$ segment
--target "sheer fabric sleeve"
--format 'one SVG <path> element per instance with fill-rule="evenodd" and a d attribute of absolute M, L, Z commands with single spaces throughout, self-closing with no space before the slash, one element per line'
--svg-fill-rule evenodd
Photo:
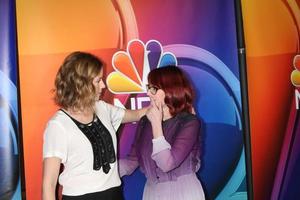
<path fill-rule="evenodd" d="M 191 152 L 193 147 L 199 136 L 200 132 L 200 124 L 199 120 L 195 119 L 185 123 L 184 125 L 180 127 L 179 131 L 172 146 L 166 141 L 164 137 L 161 137 L 157 139 L 152 141 L 153 143 L 153 147 L 152 158 L 156 163 L 157 165 L 162 171 L 167 172 L 179 166 L 187 157 Z"/>
<path fill-rule="evenodd" d="M 62 163 L 65 163 L 67 159 L 67 136 L 64 129 L 61 124 L 55 121 L 49 121 L 46 128 L 44 132 L 43 154 L 43 158 L 54 157 L 60 158 L 62 161 Z"/>
<path fill-rule="evenodd" d="M 124 158 L 119 160 L 119 171 L 120 177 L 124 177 L 123 176 L 132 174 L 139 165 L 138 160 L 136 153 L 136 149 L 135 144 L 133 144 L 130 153 Z"/>
<path fill-rule="evenodd" d="M 141 118 L 137 126 L 136 132 L 135 139 L 131 147 L 130 153 L 123 159 L 120 159 L 119 162 L 119 172 L 121 177 L 125 175 L 129 175 L 132 174 L 139 165 L 139 160 L 136 152 L 139 151 L 137 143 L 138 143 L 140 134 L 143 134 L 143 128 L 145 124 L 145 120 L 147 119 L 145 116 Z"/>

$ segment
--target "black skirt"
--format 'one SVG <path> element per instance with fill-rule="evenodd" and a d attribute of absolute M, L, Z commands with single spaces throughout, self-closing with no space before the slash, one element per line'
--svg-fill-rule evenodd
<path fill-rule="evenodd" d="M 70 196 L 64 195 L 62 196 L 62 200 L 122 200 L 124 199 L 123 196 L 121 187 L 115 187 L 104 191 L 92 193 L 90 193 L 78 196 Z"/>

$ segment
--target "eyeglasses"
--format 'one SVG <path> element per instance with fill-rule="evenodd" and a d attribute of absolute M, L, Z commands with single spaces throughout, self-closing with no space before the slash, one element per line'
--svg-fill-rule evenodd
<path fill-rule="evenodd" d="M 148 91 L 153 95 L 155 95 L 159 89 L 158 87 L 148 84 L 146 86 L 147 91 Z"/>

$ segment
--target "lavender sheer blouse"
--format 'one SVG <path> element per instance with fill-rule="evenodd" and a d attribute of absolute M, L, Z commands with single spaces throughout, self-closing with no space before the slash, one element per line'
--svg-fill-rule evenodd
<path fill-rule="evenodd" d="M 177 177 L 183 175 L 197 172 L 200 167 L 200 122 L 195 115 L 187 113 L 180 113 L 174 117 L 163 122 L 162 125 L 164 136 L 154 139 L 153 139 L 151 123 L 145 115 L 140 121 L 137 128 L 136 137 L 130 153 L 125 159 L 121 159 L 119 163 L 120 165 L 120 175 L 122 176 L 131 174 L 138 166 L 145 175 L 149 181 L 153 183 L 177 180 Z"/>

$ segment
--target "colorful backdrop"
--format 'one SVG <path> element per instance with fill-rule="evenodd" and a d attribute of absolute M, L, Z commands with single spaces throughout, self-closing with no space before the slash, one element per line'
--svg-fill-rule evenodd
<path fill-rule="evenodd" d="M 284 200 L 291 199 L 297 199 L 300 195 L 299 189 L 300 161 L 300 147 L 299 112 L 296 108 L 296 103 L 300 100 L 295 98 L 295 93 L 298 89 L 292 84 L 292 80 L 300 82 L 296 72 L 294 77 L 291 76 L 293 71 L 299 69 L 299 61 L 294 63 L 294 57 L 299 54 L 300 28 L 300 0 L 281 0 L 247 1 L 242 1 L 242 8 L 246 48 L 248 80 L 249 108 L 251 130 L 252 163 L 254 199 L 280 199 Z"/>
<path fill-rule="evenodd" d="M 18 92 L 17 87 L 18 83 L 17 66 L 17 46 L 16 39 L 15 6 L 15 1 L 4 0 L 0 2 L 0 199 L 10 199 L 17 200 L 21 198 L 21 182 L 19 148 L 19 120 L 18 116 L 19 112 L 18 99 Z"/>
<path fill-rule="evenodd" d="M 20 182 L 20 162 L 19 153 L 24 154 L 24 177 L 25 185 L 27 199 L 41 199 L 42 149 L 42 135 L 47 121 L 58 108 L 53 104 L 51 91 L 56 72 L 64 57 L 72 51 L 79 50 L 91 52 L 104 59 L 106 63 L 107 90 L 104 95 L 105 100 L 116 105 L 134 109 L 147 105 L 149 99 L 145 96 L 145 78 L 149 70 L 160 66 L 167 62 L 177 62 L 189 75 L 197 92 L 196 110 L 204 125 L 202 132 L 202 166 L 198 175 L 204 187 L 208 199 L 247 199 L 247 193 L 245 157 L 249 159 L 250 155 L 245 155 L 242 122 L 244 120 L 240 92 L 240 71 L 238 64 L 237 51 L 236 25 L 233 0 L 223 1 L 190 0 L 186 2 L 170 0 L 134 1 L 121 0 L 111 1 L 96 0 L 85 2 L 67 0 L 63 1 L 52 1 L 20 0 L 14 1 L 2 0 L 0 4 L 0 136 L 0 198 L 21 199 Z M 300 156 L 299 104 L 300 100 L 300 54 L 299 50 L 300 4 L 299 0 L 276 0 L 248 1 L 241 1 L 246 48 L 247 70 L 251 140 L 254 199 L 293 199 L 299 196 Z M 133 175 L 123 178 L 125 198 L 132 200 L 141 198 L 145 177 L 137 170 Z M 133 139 L 135 124 L 128 124 L 120 128 L 119 135 L 119 155 L 123 158 L 128 152 Z M 17 146 L 21 144 L 18 135 L 20 121 L 22 121 L 23 152 Z M 18 102 L 21 106 L 21 116 L 19 111 Z"/>
<path fill-rule="evenodd" d="M 198 175 L 204 187 L 208 199 L 247 199 L 245 156 L 243 136 L 240 81 L 237 52 L 234 1 L 217 1 L 191 0 L 187 3 L 172 0 L 132 1 L 89 1 L 85 2 L 68 0 L 62 1 L 29 1 L 17 1 L 17 19 L 22 116 L 26 186 L 26 195 L 28 199 L 39 199 L 41 194 L 42 154 L 42 137 L 46 122 L 57 108 L 53 103 L 51 91 L 55 74 L 64 57 L 71 52 L 76 50 L 87 51 L 95 54 L 104 59 L 106 63 L 107 89 L 103 98 L 107 101 L 128 108 L 138 108 L 147 104 L 148 100 L 145 94 L 145 78 L 149 70 L 170 61 L 176 62 L 188 73 L 197 93 L 197 99 L 195 106 L 197 114 L 203 121 L 202 140 L 201 146 L 202 152 L 201 160 L 202 165 Z M 141 199 L 145 178 L 138 169 L 133 175 L 123 178 L 125 199 Z M 120 128 L 119 153 L 121 157 L 125 156 L 128 152 L 133 139 L 135 124 L 128 124 Z"/>

